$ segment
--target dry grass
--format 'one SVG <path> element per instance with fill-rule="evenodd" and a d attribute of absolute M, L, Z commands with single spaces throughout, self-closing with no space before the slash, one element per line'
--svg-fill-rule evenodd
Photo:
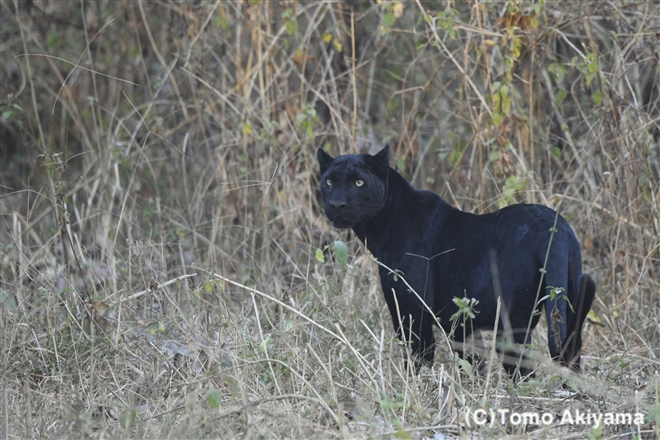
<path fill-rule="evenodd" d="M 470 2 L 174 1 L 1 1 L 0 6 L 0 174 L 0 388 L 0 437 L 196 438 L 529 437 L 659 438 L 660 412 L 660 8 L 656 2 Z M 407 372 L 381 295 L 374 263 L 351 234 L 335 230 L 324 219 L 318 202 L 315 148 L 325 145 L 333 154 L 376 150 L 387 140 L 393 147 L 396 167 L 418 186 L 436 190 L 451 203 L 471 212 L 486 212 L 508 203 L 533 202 L 560 208 L 582 242 L 586 270 L 596 279 L 598 290 L 593 308 L 602 322 L 585 325 L 584 375 L 574 378 L 549 362 L 543 332 L 536 331 L 533 347 L 540 364 L 538 379 L 514 388 L 495 360 L 486 378 L 469 376 L 458 367 L 441 334 L 436 364 L 417 377 Z M 557 417 L 548 427 L 510 423 L 468 427 L 465 414 L 479 409 L 550 413 Z M 565 409 L 595 413 L 644 413 L 642 425 L 572 426 L 558 423 Z M 328 249 L 322 264 L 314 253 L 339 238 L 349 244 L 349 265 L 343 268 Z M 579 394 L 561 392 L 561 380 L 568 380 Z"/>

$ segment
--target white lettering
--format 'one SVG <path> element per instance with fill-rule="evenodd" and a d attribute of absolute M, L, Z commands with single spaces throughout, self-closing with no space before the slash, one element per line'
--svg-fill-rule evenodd
<path fill-rule="evenodd" d="M 564 410 L 560 424 L 571 424 L 571 425 L 575 424 L 575 422 L 570 412 L 571 411 L 567 409 L 565 410 Z"/>
<path fill-rule="evenodd" d="M 617 413 L 615 419 L 616 419 L 615 424 L 620 425 L 631 425 L 632 423 L 632 415 L 629 413 Z"/>
<path fill-rule="evenodd" d="M 473 414 L 472 420 L 479 426 L 484 426 L 487 422 L 487 412 L 483 409 L 477 409 Z"/>
<path fill-rule="evenodd" d="M 528 412 L 524 412 L 526 413 L 522 413 L 522 423 L 528 425 L 539 425 L 540 423 L 540 418 L 538 413 Z"/>
<path fill-rule="evenodd" d="M 512 412 L 508 409 L 479 409 L 474 411 L 469 419 L 479 426 L 487 425 L 492 426 L 497 423 L 502 426 L 509 424 L 514 426 L 527 425 L 535 426 L 546 425 L 550 425 L 556 422 L 556 418 L 554 414 L 549 412 L 542 413 L 530 412 L 521 412 L 523 413 Z M 645 424 L 644 414 L 640 413 L 593 413 L 589 411 L 585 412 L 578 410 L 565 409 L 562 414 L 558 423 L 562 425 L 608 426 L 615 425 L 621 425 L 626 426 L 635 425 L 639 426 Z"/>
<path fill-rule="evenodd" d="M 575 414 L 575 418 L 574 420 L 576 425 L 586 425 L 588 422 L 588 416 L 576 409 Z"/>
<path fill-rule="evenodd" d="M 550 425 L 554 420 L 554 418 L 552 414 L 550 413 L 544 413 L 542 416 L 542 423 L 545 425 Z"/>
<path fill-rule="evenodd" d="M 497 411 L 500 416 L 500 423 L 502 426 L 506 425 L 507 421 L 507 417 L 509 413 L 509 410 L 507 409 L 498 409 Z"/>

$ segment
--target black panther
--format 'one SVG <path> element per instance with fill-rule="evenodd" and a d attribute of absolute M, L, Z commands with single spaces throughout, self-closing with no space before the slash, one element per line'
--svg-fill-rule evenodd
<path fill-rule="evenodd" d="M 592 277 L 582 273 L 581 254 L 577 238 L 565 219 L 546 206 L 530 204 L 511 205 L 496 212 L 480 215 L 461 211 L 451 206 L 435 193 L 416 189 L 389 165 L 389 146 L 385 147 L 374 156 L 366 154 L 344 155 L 333 158 L 321 149 L 317 153 L 321 176 L 321 188 L 326 216 L 336 228 L 350 228 L 380 263 L 379 272 L 382 288 L 398 337 L 410 344 L 418 367 L 423 363 L 432 363 L 434 356 L 433 324 L 438 323 L 449 335 L 452 325 L 451 318 L 459 309 L 453 298 L 473 298 L 479 301 L 474 307 L 474 317 L 461 329 L 453 333 L 454 345 L 461 355 L 465 336 L 476 330 L 495 329 L 497 297 L 502 297 L 497 348 L 507 372 L 513 378 L 526 377 L 534 372 L 519 345 L 531 343 L 531 330 L 537 325 L 543 306 L 547 316 L 549 349 L 553 359 L 576 372 L 580 371 L 582 328 L 594 298 L 596 287 Z"/>

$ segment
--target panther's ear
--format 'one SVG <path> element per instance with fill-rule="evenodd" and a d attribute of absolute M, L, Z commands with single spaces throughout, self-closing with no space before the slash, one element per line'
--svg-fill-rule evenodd
<path fill-rule="evenodd" d="M 389 170 L 390 154 L 390 149 L 388 144 L 383 149 L 374 155 L 369 158 L 371 163 L 381 175 L 385 175 L 386 176 Z"/>
<path fill-rule="evenodd" d="M 334 159 L 321 148 L 320 147 L 317 151 L 317 157 L 320 167 L 320 173 L 323 174 L 330 165 Z"/>

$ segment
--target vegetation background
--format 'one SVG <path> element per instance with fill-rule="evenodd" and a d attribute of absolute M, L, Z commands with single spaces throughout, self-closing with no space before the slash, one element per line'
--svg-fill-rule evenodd
<path fill-rule="evenodd" d="M 189 438 L 423 438 L 524 437 L 659 438 L 660 425 L 660 4 L 656 1 L 337 1 L 255 0 L 241 1 L 3 0 L 0 4 L 0 414 L 0 437 Z M 576 377 L 549 362 L 543 330 L 535 332 L 533 347 L 540 371 L 536 379 L 514 387 L 495 359 L 483 378 L 461 369 L 440 332 L 436 365 L 417 376 L 407 373 L 378 284 L 375 264 L 350 232 L 334 230 L 324 218 L 319 201 L 315 150 L 320 146 L 332 153 L 374 152 L 387 142 L 393 147 L 393 166 L 419 187 L 434 190 L 460 209 L 481 214 L 518 201 L 556 207 L 572 224 L 582 244 L 585 269 L 599 285 L 585 336 L 583 376 Z M 552 414 L 553 423 L 539 426 L 513 417 L 477 428 L 466 415 L 479 409 Z M 560 424 L 566 410 L 587 413 L 643 413 L 644 424 Z"/>

